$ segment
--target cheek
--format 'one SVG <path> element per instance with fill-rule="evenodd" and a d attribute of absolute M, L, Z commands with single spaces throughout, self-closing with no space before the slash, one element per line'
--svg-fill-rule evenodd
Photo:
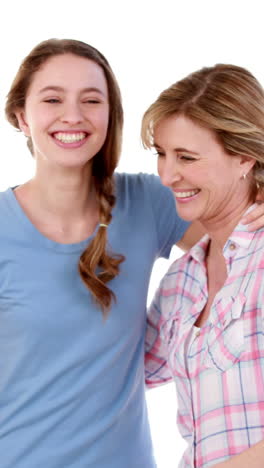
<path fill-rule="evenodd" d="M 100 131 L 101 136 L 101 140 L 102 138 L 104 140 L 107 136 L 109 124 L 109 113 L 107 112 L 102 112 L 95 116 L 95 117 L 94 121 L 93 121 L 96 128 Z"/>
<path fill-rule="evenodd" d="M 162 158 L 158 157 L 157 160 L 157 171 L 160 178 L 162 178 L 164 166 L 164 160 L 163 162 Z"/>
<path fill-rule="evenodd" d="M 107 110 L 108 111 L 104 113 L 103 118 L 103 123 L 106 130 L 107 131 L 109 124 L 109 111 Z"/>
<path fill-rule="evenodd" d="M 105 105 L 106 106 L 101 106 L 95 107 L 91 110 L 90 111 L 88 117 L 87 115 L 89 121 L 90 120 L 97 126 L 105 127 L 108 126 L 110 112 L 109 111 L 109 107 Z"/>
<path fill-rule="evenodd" d="M 108 115 L 104 115 L 102 121 L 102 126 L 105 130 L 106 133 L 109 125 L 109 115 L 107 114 Z"/>
<path fill-rule="evenodd" d="M 48 120 L 49 120 L 45 112 L 38 112 L 33 109 L 29 109 L 26 113 L 27 128 L 27 132 L 28 132 L 27 136 L 31 136 L 37 132 L 42 128 L 45 128 L 46 125 Z"/>
<path fill-rule="evenodd" d="M 218 186 L 219 183 L 223 183 L 224 179 L 221 168 L 216 166 L 214 167 L 210 167 L 201 169 L 198 174 L 198 180 L 200 180 L 203 185 Z"/>

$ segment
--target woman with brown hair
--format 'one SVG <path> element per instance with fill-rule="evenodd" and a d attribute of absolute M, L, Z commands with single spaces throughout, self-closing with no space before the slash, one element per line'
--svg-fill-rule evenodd
<path fill-rule="evenodd" d="M 199 221 L 208 234 L 186 254 L 172 265 L 162 281 L 150 310 L 146 340 L 146 377 L 148 385 L 153 386 L 172 379 L 176 382 L 178 401 L 178 423 L 180 431 L 188 445 L 180 464 L 181 468 L 206 468 L 210 466 L 240 468 L 262 468 L 264 458 L 264 309 L 263 302 L 264 228 L 252 231 L 240 220 L 254 208 L 256 193 L 264 190 L 264 90 L 252 74 L 243 68 L 232 65 L 217 65 L 194 72 L 164 91 L 145 113 L 142 130 L 143 140 L 147 147 L 155 147 L 158 157 L 158 171 L 163 184 L 171 188 L 175 196 L 177 212 L 186 221 Z"/>
<path fill-rule="evenodd" d="M 174 242 L 180 241 L 188 225 L 176 217 L 173 197 L 169 190 L 163 187 L 156 176 L 114 174 L 120 152 L 123 115 L 119 88 L 108 62 L 100 52 L 85 43 L 73 40 L 48 40 L 36 46 L 23 62 L 9 92 L 6 107 L 6 115 L 11 124 L 24 133 L 36 164 L 36 173 L 30 181 L 0 194 L 0 353 L 2 357 L 0 384 L 0 438 L 1 468 L 154 468 L 154 464 L 144 391 L 144 352 L 145 308 L 149 278 L 154 261 L 159 256 L 167 257 Z"/>

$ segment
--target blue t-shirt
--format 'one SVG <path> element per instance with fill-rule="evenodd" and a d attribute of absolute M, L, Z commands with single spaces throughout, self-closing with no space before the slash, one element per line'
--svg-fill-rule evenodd
<path fill-rule="evenodd" d="M 6 468 L 154 468 L 154 463 L 144 391 L 143 352 L 145 321 L 145 309 L 149 279 L 154 260 L 160 256 L 168 256 L 172 244 L 181 238 L 187 226 L 176 214 L 174 200 L 169 191 L 160 185 L 157 177 L 149 175 L 132 175 L 116 174 L 117 203 L 113 211 L 113 218 L 108 230 L 109 245 L 113 252 L 124 254 L 127 260 L 121 265 L 121 273 L 110 284 L 117 297 L 107 320 L 103 320 L 101 311 L 94 304 L 78 273 L 78 260 L 90 239 L 74 244 L 61 244 L 44 237 L 31 223 L 17 201 L 12 188 L 0 194 L 0 467 Z"/>

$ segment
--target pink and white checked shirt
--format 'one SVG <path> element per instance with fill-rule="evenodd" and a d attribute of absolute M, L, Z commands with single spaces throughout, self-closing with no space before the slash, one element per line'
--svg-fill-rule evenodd
<path fill-rule="evenodd" d="M 208 295 L 205 261 L 205 254 L 209 239 L 207 235 L 186 254 L 172 265 L 162 281 L 150 309 L 146 337 L 146 382 L 150 387 L 174 379 L 176 384 L 178 400 L 178 415 L 177 419 L 180 432 L 188 444 L 187 448 L 180 463 L 180 468 L 206 468 L 240 453 L 264 438 L 264 233 L 264 229 L 252 233 L 247 231 L 247 226 L 239 224 L 226 244 L 223 251 L 226 261 L 228 276 L 223 288 L 216 295 L 207 322 L 199 329 L 195 329 L 194 323 L 206 304 Z"/>

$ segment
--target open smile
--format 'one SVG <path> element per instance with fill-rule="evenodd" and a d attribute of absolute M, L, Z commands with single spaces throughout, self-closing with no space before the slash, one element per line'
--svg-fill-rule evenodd
<path fill-rule="evenodd" d="M 194 189 L 196 190 L 186 191 L 174 191 L 176 199 L 177 198 L 190 198 L 196 195 L 200 192 L 200 189 Z"/>
<path fill-rule="evenodd" d="M 199 194 L 201 190 L 199 189 L 194 189 L 192 190 L 186 190 L 182 191 L 178 190 L 173 190 L 176 201 L 177 201 L 180 203 L 186 203 L 194 199 Z"/>
<path fill-rule="evenodd" d="M 86 132 L 81 132 L 83 131 L 79 132 L 56 132 L 52 133 L 52 137 L 60 142 L 65 144 L 69 144 L 73 143 L 80 142 L 86 139 L 90 135 Z"/>

